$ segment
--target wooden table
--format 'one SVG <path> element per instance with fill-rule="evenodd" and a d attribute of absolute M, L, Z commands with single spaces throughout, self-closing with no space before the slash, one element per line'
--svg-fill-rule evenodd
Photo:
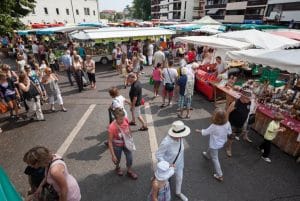
<path fill-rule="evenodd" d="M 231 102 L 235 101 L 236 99 L 240 98 L 240 93 L 236 91 L 231 88 L 223 86 L 221 86 L 216 83 L 211 83 L 211 84 L 214 88 L 214 103 L 216 107 L 219 104 L 226 103 L 225 109 L 227 109 Z M 217 93 L 220 92 L 224 94 L 225 94 L 225 100 L 218 100 Z"/>

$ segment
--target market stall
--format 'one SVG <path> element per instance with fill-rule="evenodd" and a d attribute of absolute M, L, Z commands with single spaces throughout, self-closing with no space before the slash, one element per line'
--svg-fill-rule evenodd
<path fill-rule="evenodd" d="M 258 50 L 253 50 L 231 51 L 226 54 L 233 59 L 240 59 L 247 62 L 265 65 L 264 70 L 269 73 L 261 76 L 268 76 L 251 82 L 256 83 L 251 88 L 258 98 L 259 104 L 256 114 L 256 120 L 253 127 L 257 132 L 263 135 L 265 132 L 269 122 L 274 118 L 275 112 L 279 111 L 286 117 L 281 123 L 286 129 L 285 133 L 280 133 L 273 142 L 277 146 L 282 150 L 293 156 L 300 156 L 300 75 L 299 77 L 300 69 L 300 57 L 299 59 L 300 49 L 288 50 L 264 50 L 256 49 Z M 277 81 L 282 81 L 286 85 L 279 87 L 276 85 Z M 289 75 L 282 80 L 284 74 Z M 271 67 L 280 69 L 279 70 L 270 68 Z M 226 94 L 230 94 L 230 92 L 225 92 Z M 228 102 L 233 100 L 227 100 Z"/>
<path fill-rule="evenodd" d="M 213 57 L 217 56 L 221 56 L 223 58 L 227 57 L 226 56 L 226 52 L 233 50 L 239 50 L 251 48 L 252 46 L 251 44 L 234 40 L 214 37 L 215 36 L 190 36 L 186 37 L 179 37 L 175 38 L 175 42 L 187 43 L 188 44 L 193 44 L 196 46 L 206 46 L 210 47 L 215 48 L 215 52 Z M 196 86 L 196 90 L 204 94 L 208 99 L 209 100 L 214 100 L 214 92 L 216 91 L 214 83 L 217 79 L 216 74 L 212 73 L 207 69 L 215 69 L 216 65 L 217 64 L 210 64 L 207 66 L 201 66 L 198 68 L 202 69 L 198 71 L 197 74 Z M 214 65 L 215 66 L 210 66 L 210 65 Z"/>
<path fill-rule="evenodd" d="M 162 37 L 169 37 L 176 33 L 170 30 L 154 27 L 156 28 L 149 28 L 145 27 L 141 28 L 133 28 L 117 27 L 112 28 L 105 28 L 94 30 L 83 30 L 71 33 L 70 36 L 73 40 L 81 41 L 86 43 L 86 48 L 87 52 L 92 55 L 94 60 L 97 62 L 101 61 L 103 64 L 103 61 L 108 62 L 106 61 L 112 60 L 112 54 L 111 56 L 112 48 L 111 43 L 116 43 L 126 42 L 134 40 L 147 40 L 145 39 L 157 40 Z"/>

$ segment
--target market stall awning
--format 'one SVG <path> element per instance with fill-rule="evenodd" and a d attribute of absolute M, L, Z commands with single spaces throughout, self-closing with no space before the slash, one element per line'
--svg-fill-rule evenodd
<path fill-rule="evenodd" d="M 176 32 L 170 30 L 159 28 L 126 28 L 120 27 L 122 28 L 106 28 L 94 30 L 85 30 L 75 33 L 70 34 L 71 37 L 78 40 L 99 40 L 97 41 L 105 40 L 110 41 L 108 40 L 117 39 L 124 40 L 126 39 L 139 37 L 140 38 L 144 37 L 159 36 L 173 35 Z"/>
<path fill-rule="evenodd" d="M 221 25 L 202 25 L 204 26 L 200 26 L 202 27 L 200 28 L 192 31 L 195 32 L 200 32 L 204 33 L 213 34 L 221 33 L 225 31 L 226 27 Z"/>
<path fill-rule="evenodd" d="M 244 30 L 242 31 L 236 31 L 218 34 L 217 33 L 217 37 L 222 38 L 237 40 L 243 42 L 251 43 L 253 45 L 257 48 L 266 49 L 271 49 L 269 50 L 276 49 L 282 49 L 298 47 L 300 46 L 300 42 L 295 40 L 289 39 L 281 36 L 277 36 L 272 34 L 256 30 Z"/>
<path fill-rule="evenodd" d="M 175 25 L 167 26 L 162 26 L 162 28 L 170 29 L 175 31 L 188 32 L 201 28 L 201 25 L 197 24 L 179 24 Z"/>
<path fill-rule="evenodd" d="M 195 24 L 210 25 L 218 25 L 222 24 L 222 23 L 216 20 L 215 20 L 209 16 L 207 15 L 203 17 L 199 20 L 196 20 L 191 23 Z"/>
<path fill-rule="evenodd" d="M 82 26 L 97 27 L 107 27 L 107 25 L 105 25 L 99 22 L 81 22 L 83 23 L 79 23 L 78 26 Z"/>
<path fill-rule="evenodd" d="M 235 51 L 231 51 L 227 52 L 227 56 L 228 56 L 233 59 L 242 60 L 248 61 L 249 63 L 253 63 L 265 65 L 283 70 L 285 70 L 291 73 L 300 73 L 300 49 L 288 50 L 272 50 L 252 49 L 248 49 L 250 50 Z"/>
<path fill-rule="evenodd" d="M 179 37 L 175 38 L 175 42 L 191 43 L 192 44 L 203 46 L 207 46 L 215 48 L 233 50 L 238 50 L 247 49 L 251 47 L 252 45 L 248 43 L 229 39 L 219 38 L 212 36 L 190 36 L 186 37 Z"/>

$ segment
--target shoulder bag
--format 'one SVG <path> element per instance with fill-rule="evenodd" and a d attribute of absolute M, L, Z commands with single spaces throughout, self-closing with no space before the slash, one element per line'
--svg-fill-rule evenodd
<path fill-rule="evenodd" d="M 182 141 L 181 140 L 183 139 L 180 139 L 180 145 L 179 150 L 172 164 L 175 164 L 178 158 L 180 153 L 181 153 L 181 147 Z"/>
<path fill-rule="evenodd" d="M 168 68 L 166 69 L 171 82 L 173 83 L 165 83 L 165 90 L 170 92 L 173 91 L 175 86 L 173 85 L 175 85 L 170 75 Z"/>
<path fill-rule="evenodd" d="M 121 133 L 122 136 L 124 141 L 125 145 L 126 148 L 131 151 L 135 151 L 136 149 L 136 147 L 134 143 L 132 134 L 131 133 L 125 134 L 123 131 L 115 121 L 115 123 Z"/>
<path fill-rule="evenodd" d="M 48 177 L 50 167 L 52 163 L 58 160 L 62 160 L 63 162 L 63 159 L 61 158 L 53 160 L 50 164 L 49 164 L 46 176 L 46 183 L 43 187 L 41 194 L 41 201 L 59 201 L 59 196 L 58 194 L 52 185 L 47 183 L 47 175 Z"/>

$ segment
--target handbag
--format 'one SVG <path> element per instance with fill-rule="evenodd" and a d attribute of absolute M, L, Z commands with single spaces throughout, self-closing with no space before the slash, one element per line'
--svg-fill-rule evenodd
<path fill-rule="evenodd" d="M 47 177 L 49 173 L 49 169 L 52 163 L 58 160 L 62 160 L 63 162 L 63 159 L 61 158 L 53 160 L 50 164 L 49 164 L 46 176 L 46 183 L 43 187 L 41 194 L 41 201 L 59 201 L 59 196 L 58 194 L 52 185 L 47 183 Z"/>
<path fill-rule="evenodd" d="M 149 79 L 149 83 L 150 85 L 154 85 L 154 81 L 152 75 Z"/>
<path fill-rule="evenodd" d="M 132 134 L 131 133 L 125 134 L 121 128 L 120 128 L 116 122 L 115 123 L 117 126 L 119 130 L 120 131 L 124 141 L 125 145 L 126 148 L 131 151 L 135 151 L 136 149 L 136 147 L 134 143 Z"/>
<path fill-rule="evenodd" d="M 0 102 L 0 113 L 6 113 L 8 110 L 7 105 L 2 102 Z"/>
<path fill-rule="evenodd" d="M 170 80 L 172 83 L 165 83 L 165 90 L 170 92 L 174 90 L 175 85 L 172 81 L 170 74 L 167 68 L 168 75 L 170 79 Z"/>

